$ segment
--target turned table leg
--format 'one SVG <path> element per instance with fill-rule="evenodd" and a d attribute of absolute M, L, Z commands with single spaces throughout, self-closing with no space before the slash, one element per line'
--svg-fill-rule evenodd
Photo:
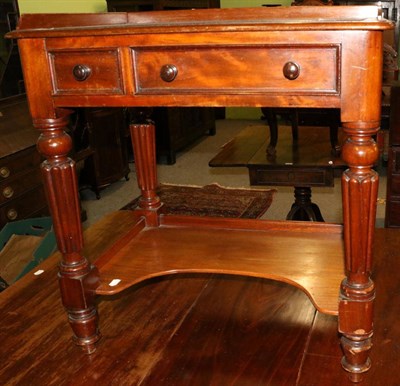
<path fill-rule="evenodd" d="M 134 123 L 130 125 L 132 144 L 134 151 L 134 155 L 138 185 L 141 191 L 141 198 L 139 202 L 139 208 L 143 210 L 149 225 L 157 226 L 158 222 L 158 217 L 157 213 L 159 208 L 161 207 L 161 203 L 156 191 L 158 186 L 156 156 L 155 133 L 155 127 L 153 123 L 136 124 Z"/>
<path fill-rule="evenodd" d="M 62 255 L 62 260 L 59 267 L 59 282 L 63 304 L 68 314 L 69 322 L 73 330 L 75 343 L 80 346 L 88 353 L 92 353 L 95 349 L 95 344 L 100 338 L 97 323 L 97 313 L 95 305 L 95 296 L 94 291 L 99 281 L 97 269 L 89 263 L 87 259 L 82 255 L 83 241 L 80 217 L 80 207 L 77 180 L 74 161 L 67 157 L 72 147 L 72 140 L 64 131 L 68 123 L 68 112 L 62 111 L 61 117 L 53 119 L 34 119 L 34 126 L 42 132 L 37 143 L 38 149 L 46 158 L 41 168 L 57 241 L 58 248 Z"/>
<path fill-rule="evenodd" d="M 344 353 L 342 364 L 345 370 L 349 371 L 350 379 L 354 382 L 361 382 L 362 374 L 370 368 L 369 352 L 371 348 L 371 338 L 373 334 L 373 302 L 375 295 L 374 284 L 370 278 L 372 259 L 372 244 L 375 225 L 376 205 L 378 186 L 378 175 L 372 168 L 378 157 L 378 148 L 371 136 L 377 133 L 377 127 L 369 127 L 365 124 L 348 124 L 343 127 L 349 137 L 342 150 L 343 159 L 349 165 L 349 169 L 343 173 L 342 181 L 345 239 L 345 260 L 346 277 L 342 283 L 340 293 L 339 316 L 339 330 L 342 334 L 341 342 Z"/>
<path fill-rule="evenodd" d="M 295 201 L 292 206 L 285 220 L 310 221 L 325 222 L 318 206 L 310 200 L 312 195 L 311 191 L 311 187 L 294 187 L 294 191 Z"/>

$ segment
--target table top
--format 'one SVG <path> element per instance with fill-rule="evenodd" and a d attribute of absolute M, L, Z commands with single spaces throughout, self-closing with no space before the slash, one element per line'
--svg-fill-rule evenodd
<path fill-rule="evenodd" d="M 237 167 L 261 165 L 266 168 L 285 167 L 283 166 L 293 167 L 337 168 L 341 169 L 346 166 L 339 156 L 333 156 L 331 144 L 329 138 L 329 128 L 325 127 L 315 127 L 303 126 L 299 128 L 299 138 L 297 142 L 293 140 L 292 135 L 291 127 L 283 125 L 279 128 L 279 137 L 276 149 L 277 149 L 275 157 L 267 157 L 266 149 L 269 141 L 269 130 L 268 126 L 258 125 L 249 125 L 228 143 L 224 145 L 220 152 L 208 163 L 213 167 Z M 340 130 L 339 142 L 343 144 L 343 134 Z"/>
<path fill-rule="evenodd" d="M 326 30 L 381 30 L 393 28 L 393 24 L 382 18 L 382 9 L 375 6 L 336 6 L 329 9 L 329 13 L 322 7 L 236 8 L 212 9 L 181 10 L 173 11 L 94 14 L 26 14 L 21 16 L 18 30 L 11 32 L 6 36 L 14 38 L 69 36 L 98 35 L 111 34 L 171 32 L 178 30 L 179 32 L 220 31 L 246 30 L 250 31 L 259 30 L 318 30 L 322 28 Z"/>

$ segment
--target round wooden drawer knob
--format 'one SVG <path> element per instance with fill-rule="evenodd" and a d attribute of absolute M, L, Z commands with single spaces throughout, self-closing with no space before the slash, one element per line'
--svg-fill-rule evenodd
<path fill-rule="evenodd" d="M 171 64 L 167 64 L 163 66 L 162 65 L 160 72 L 160 76 L 163 81 L 168 82 L 172 82 L 176 77 L 178 73 L 178 70 L 176 66 Z"/>
<path fill-rule="evenodd" d="M 3 167 L 1 168 L 0 169 L 0 175 L 2 178 L 6 178 L 9 177 L 10 173 L 10 171 L 7 167 Z"/>
<path fill-rule="evenodd" d="M 85 81 L 91 74 L 91 68 L 86 65 L 83 65 L 79 64 L 75 66 L 74 67 L 72 71 L 74 78 L 78 81 Z"/>
<path fill-rule="evenodd" d="M 12 197 L 14 195 L 14 191 L 12 187 L 10 186 L 8 186 L 4 188 L 2 193 L 4 197 L 8 199 Z"/>
<path fill-rule="evenodd" d="M 12 221 L 13 220 L 17 219 L 18 215 L 18 212 L 14 209 L 10 209 L 7 211 L 7 215 L 6 215 L 8 219 Z"/>
<path fill-rule="evenodd" d="M 287 78 L 289 80 L 293 80 L 297 78 L 300 74 L 300 67 L 297 63 L 293 62 L 290 61 L 285 64 L 283 68 L 283 73 L 286 79 Z"/>

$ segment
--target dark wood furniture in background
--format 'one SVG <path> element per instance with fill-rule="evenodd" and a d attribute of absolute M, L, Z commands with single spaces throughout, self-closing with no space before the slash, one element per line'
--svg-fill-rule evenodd
<path fill-rule="evenodd" d="M 82 149 L 90 149 L 91 155 L 85 154 L 83 167 L 80 172 L 80 188 L 83 189 L 88 185 L 95 193 L 98 200 L 100 197 L 100 190 L 105 187 L 123 178 L 127 180 L 130 172 L 128 158 L 128 118 L 126 110 L 121 108 L 92 108 L 90 109 L 77 109 L 73 117 L 72 123 L 74 127 L 74 143 L 79 147 L 78 152 Z M 74 157 L 75 161 L 79 160 Z"/>
<path fill-rule="evenodd" d="M 177 273 L 218 273 L 266 278 L 287 282 L 303 290 L 320 312 L 338 316 L 344 357 L 341 364 L 356 383 L 370 367 L 369 352 L 371 347 L 374 287 L 371 277 L 372 254 L 378 185 L 378 174 L 371 169 L 380 154 L 373 138 L 379 129 L 381 104 L 383 31 L 392 28 L 392 24 L 382 18 L 378 7 L 331 7 L 328 14 L 323 7 L 254 8 L 78 15 L 23 15 L 19 29 L 8 36 L 17 39 L 25 70 L 25 80 L 34 126 L 42 133 L 37 146 L 46 159 L 42 169 L 59 250 L 62 256 L 59 278 L 63 304 L 67 311 L 75 342 L 89 354 L 93 352 L 100 337 L 96 305 L 97 295 L 113 295 L 149 278 Z M 342 174 L 344 226 L 320 223 L 186 217 L 163 214 L 162 204 L 156 193 L 157 185 L 154 124 L 131 124 L 138 182 L 142 195 L 138 211 L 111 213 L 101 227 L 114 228 L 123 224 L 121 238 L 108 250 L 90 262 L 83 254 L 83 241 L 75 165 L 68 157 L 72 144 L 64 129 L 68 126 L 69 107 L 126 106 L 174 107 L 179 106 L 235 106 L 340 108 L 342 124 L 347 140 L 342 149 L 343 160 L 350 167 Z M 282 70 L 297 62 L 301 74 L 294 79 Z"/>
<path fill-rule="evenodd" d="M 0 98 L 4 98 L 24 93 L 24 85 L 22 71 L 17 44 L 14 40 L 10 40 L 4 39 L 4 35 L 8 32 L 16 28 L 19 16 L 19 10 L 17 0 L 2 0 L 0 3 Z"/>
<path fill-rule="evenodd" d="M 276 150 L 279 134 L 278 119 L 278 115 L 289 120 L 292 128 L 292 139 L 293 145 L 295 147 L 299 137 L 299 126 L 316 126 L 318 127 L 325 126 L 329 127 L 330 131 L 331 152 L 334 156 L 338 156 L 340 153 L 340 146 L 338 142 L 338 133 L 340 122 L 340 111 L 337 109 L 322 109 L 300 108 L 269 108 L 265 107 L 261 109 L 269 127 L 270 137 L 270 141 L 266 149 L 266 154 L 270 157 L 274 157 L 276 154 Z"/>
<path fill-rule="evenodd" d="M 272 157 L 266 155 L 270 140 L 263 126 L 258 125 L 248 127 L 237 135 L 234 139 L 227 143 L 223 148 L 208 164 L 212 167 L 247 167 L 249 174 L 250 184 L 256 186 L 293 186 L 295 200 L 286 218 L 288 220 L 313 221 L 324 221 L 319 207 L 311 201 L 311 187 L 334 187 L 334 175 L 340 175 L 345 166 L 343 162 L 337 155 L 333 155 L 330 141 L 328 128 L 303 127 L 297 140 L 293 144 L 292 131 L 287 127 L 281 127 L 280 139 L 276 147 L 276 154 Z"/>
<path fill-rule="evenodd" d="M 178 151 L 183 149 L 198 139 L 205 135 L 215 135 L 216 130 L 215 115 L 215 109 L 211 108 L 199 108 L 193 107 L 187 108 L 161 108 L 153 108 L 153 113 L 151 117 L 156 125 L 156 144 L 157 162 L 161 163 L 172 164 L 176 163 L 176 156 Z"/>
<path fill-rule="evenodd" d="M 387 180 L 386 202 L 385 225 L 387 227 L 400 227 L 400 83 L 396 82 L 391 89 L 389 119 L 389 152 L 388 157 Z"/>
<path fill-rule="evenodd" d="M 37 132 L 33 128 L 27 104 L 26 97 L 23 95 L 0 100 L 0 229 L 8 222 L 49 214 L 40 172 L 41 156 L 36 150 Z"/>
<path fill-rule="evenodd" d="M 195 141 L 205 135 L 214 135 L 216 130 L 215 123 L 216 117 L 221 118 L 224 116 L 220 109 L 192 107 L 188 108 L 153 108 L 150 113 L 147 112 L 149 118 L 153 120 L 156 124 L 156 139 L 157 163 L 175 164 L 176 160 L 176 153 Z M 220 8 L 220 0 L 107 0 L 107 7 L 109 12 L 129 12 L 150 11 L 180 9 L 191 9 Z M 139 112 L 133 112 L 132 116 Z"/>

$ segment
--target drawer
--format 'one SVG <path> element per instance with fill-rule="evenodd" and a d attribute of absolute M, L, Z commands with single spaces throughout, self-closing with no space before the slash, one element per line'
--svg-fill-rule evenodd
<path fill-rule="evenodd" d="M 52 73 L 53 91 L 56 95 L 71 94 L 123 94 L 123 88 L 119 52 L 116 50 L 68 51 L 49 52 Z"/>
<path fill-rule="evenodd" d="M 337 94 L 339 90 L 339 75 L 340 51 L 338 46 L 310 46 L 298 47 L 276 46 L 234 47 L 175 49 L 139 49 L 133 50 L 135 68 L 136 90 L 137 94 L 154 93 L 162 94 L 174 92 L 179 93 L 202 92 L 218 92 L 223 89 L 225 93 L 230 90 L 234 93 L 249 92 L 271 92 L 285 94 Z M 231 76 L 236 73 L 236 77 Z"/>
<path fill-rule="evenodd" d="M 36 168 L 28 170 L 26 172 L 15 175 L 3 181 L 0 181 L 0 205 L 15 199 L 29 190 L 33 189 L 33 188 L 42 184 L 41 179 L 41 173 L 38 165 Z"/>
<path fill-rule="evenodd" d="M 0 208 L 0 220 L 2 224 L 12 221 L 20 220 L 26 218 L 30 217 L 41 210 L 46 211 L 47 205 L 43 186 L 39 186 L 39 187 L 27 192 L 16 200 L 7 203 Z"/>
<path fill-rule="evenodd" d="M 6 158 L 0 159 L 0 184 L 11 179 L 21 172 L 28 169 L 39 168 L 41 157 L 37 150 L 35 146 L 32 147 Z"/>
<path fill-rule="evenodd" d="M 308 167 L 304 169 L 300 168 L 281 166 L 268 167 L 254 166 L 248 166 L 249 170 L 250 180 L 251 185 L 291 186 L 303 187 L 326 186 L 333 186 L 334 182 L 334 172 L 333 168 L 329 167 L 312 168 Z"/>

